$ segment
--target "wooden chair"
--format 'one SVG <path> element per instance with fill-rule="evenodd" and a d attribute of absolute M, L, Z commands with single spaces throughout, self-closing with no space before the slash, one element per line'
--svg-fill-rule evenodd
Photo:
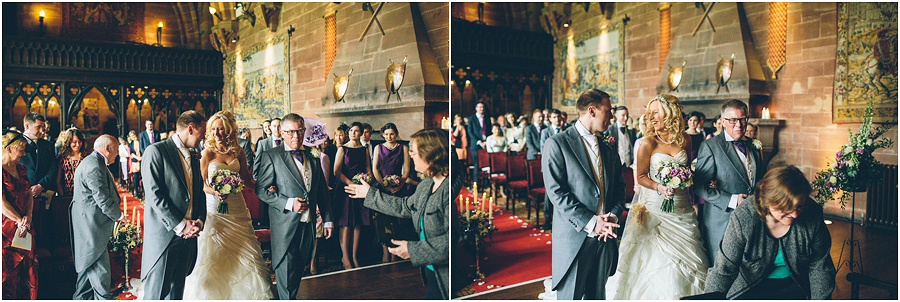
<path fill-rule="evenodd" d="M 528 187 L 529 189 L 528 194 L 530 201 L 527 206 L 528 210 L 528 217 L 530 220 L 531 209 L 534 205 L 536 217 L 536 224 L 540 226 L 540 205 L 544 200 L 546 195 L 541 168 L 541 161 L 537 159 L 533 160 L 528 160 L 526 164 L 528 173 L 527 174 Z"/>
<path fill-rule="evenodd" d="M 509 210 L 510 203 L 512 203 L 513 216 L 516 212 L 515 205 L 518 196 L 527 196 L 529 185 L 527 178 L 525 155 L 516 155 L 507 157 L 507 196 L 506 209 Z"/>
<path fill-rule="evenodd" d="M 508 179 L 507 174 L 507 164 L 508 152 L 495 152 L 489 153 L 490 169 L 490 175 L 491 189 L 492 187 L 491 196 L 497 201 L 497 191 L 499 191 L 501 187 L 505 187 Z"/>
<path fill-rule="evenodd" d="M 478 155 L 478 161 L 477 165 L 478 173 L 477 181 L 479 182 L 479 186 L 488 185 L 490 184 L 490 156 L 487 150 L 482 149 L 477 151 Z M 489 168 L 486 172 L 484 168 Z"/>

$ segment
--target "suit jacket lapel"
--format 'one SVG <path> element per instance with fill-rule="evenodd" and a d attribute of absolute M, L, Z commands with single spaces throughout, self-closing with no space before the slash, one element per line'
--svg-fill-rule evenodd
<path fill-rule="evenodd" d="M 184 189 L 189 192 L 193 192 L 192 189 L 187 186 L 186 175 L 184 175 L 185 168 L 181 156 L 180 152 L 173 140 L 166 140 L 167 151 L 167 155 L 170 161 L 178 166 L 182 168 L 181 173 L 176 173 L 176 177 L 179 179 L 182 184 Z"/>
<path fill-rule="evenodd" d="M 739 172 L 740 177 L 745 183 L 750 184 L 749 179 L 746 172 L 747 172 L 736 151 L 731 143 L 725 139 L 725 134 L 720 135 L 720 144 L 719 144 L 728 158 L 728 161 L 733 165 L 735 170 Z"/>
<path fill-rule="evenodd" d="M 579 134 L 577 130 L 574 127 L 566 131 L 566 137 L 567 135 L 570 147 L 581 165 L 584 171 L 589 175 L 595 185 L 597 182 L 596 177 L 594 173 L 594 168 L 591 167 L 591 162 L 584 143 Z"/>

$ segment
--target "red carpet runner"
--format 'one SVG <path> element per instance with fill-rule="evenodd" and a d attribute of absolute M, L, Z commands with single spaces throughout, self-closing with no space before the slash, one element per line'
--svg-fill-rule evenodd
<path fill-rule="evenodd" d="M 524 220 L 503 211 L 500 207 L 495 205 L 493 222 L 498 229 L 493 235 L 492 239 L 487 239 L 490 243 L 481 262 L 481 272 L 485 275 L 484 279 L 474 282 L 471 287 L 477 292 L 481 292 L 540 278 L 551 276 L 551 260 L 552 248 L 550 235 L 525 222 Z M 464 188 L 460 194 L 464 201 L 467 196 L 472 201 L 472 193 Z M 459 203 L 458 199 L 454 202 Z"/>
<path fill-rule="evenodd" d="M 139 224 L 143 233 L 143 228 L 144 208 L 143 204 L 125 189 L 118 186 L 119 194 L 123 201 L 120 207 L 124 212 L 127 220 L 131 222 L 134 216 L 140 217 Z M 112 285 L 117 289 L 124 281 L 124 258 L 121 258 L 119 253 L 114 253 L 110 252 L 110 270 L 112 277 Z M 138 248 L 129 255 L 129 277 L 140 279 L 141 253 L 142 248 Z M 137 297 L 128 292 L 124 292 L 118 295 L 118 300 L 135 300 Z M 128 209 L 124 209 L 126 197 Z"/>

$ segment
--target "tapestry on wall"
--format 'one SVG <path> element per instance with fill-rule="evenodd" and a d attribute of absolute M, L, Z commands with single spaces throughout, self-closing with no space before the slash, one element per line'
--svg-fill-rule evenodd
<path fill-rule="evenodd" d="M 254 128 L 259 126 L 263 120 L 284 116 L 290 109 L 288 43 L 287 34 L 282 34 L 266 42 L 257 44 L 244 51 L 237 52 L 226 57 L 226 86 L 223 96 L 223 108 L 233 113 L 239 127 L 245 127 Z"/>
<path fill-rule="evenodd" d="M 613 105 L 620 104 L 620 100 L 624 100 L 624 34 L 622 22 L 616 22 L 606 26 L 577 34 L 559 42 L 555 48 L 559 50 L 556 59 L 557 72 L 556 79 L 562 81 L 559 86 L 561 90 L 561 106 L 573 108 L 579 95 L 586 90 L 595 88 L 603 90 L 609 94 Z"/>
<path fill-rule="evenodd" d="M 898 23 L 896 3 L 838 2 L 838 36 L 833 105 L 833 123 L 859 123 L 863 121 L 864 112 L 870 100 L 875 102 L 875 114 L 872 120 L 877 123 L 896 122 L 898 102 L 897 55 Z"/>
<path fill-rule="evenodd" d="M 83 39 L 109 41 L 130 41 L 144 43 L 144 3 L 83 2 L 66 2 L 61 4 L 63 9 L 63 37 L 70 39 Z"/>

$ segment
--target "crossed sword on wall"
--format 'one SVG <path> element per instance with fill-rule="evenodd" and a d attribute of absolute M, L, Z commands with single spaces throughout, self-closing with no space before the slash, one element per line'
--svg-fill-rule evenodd
<path fill-rule="evenodd" d="M 382 26 L 377 18 L 377 14 L 379 13 L 385 2 L 380 3 L 377 7 L 373 9 L 372 5 L 368 2 L 364 2 L 363 5 L 363 10 L 372 12 L 372 17 L 366 26 L 364 30 L 360 36 L 357 42 L 361 42 L 373 23 L 376 23 L 383 36 L 385 33 Z"/>

